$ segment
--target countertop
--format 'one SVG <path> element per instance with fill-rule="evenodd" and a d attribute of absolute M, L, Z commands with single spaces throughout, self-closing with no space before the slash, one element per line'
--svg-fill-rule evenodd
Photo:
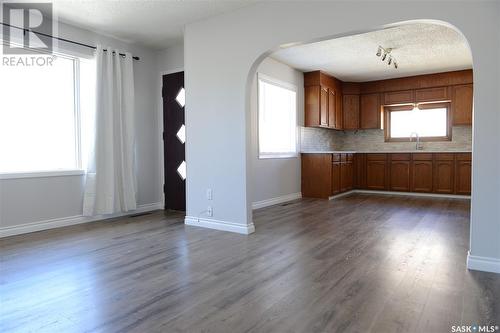
<path fill-rule="evenodd" d="M 467 150 L 406 150 L 384 151 L 342 151 L 333 150 L 329 151 L 302 151 L 301 154 L 319 154 L 323 153 L 327 154 L 340 153 L 395 153 L 471 153 L 471 151 Z"/>

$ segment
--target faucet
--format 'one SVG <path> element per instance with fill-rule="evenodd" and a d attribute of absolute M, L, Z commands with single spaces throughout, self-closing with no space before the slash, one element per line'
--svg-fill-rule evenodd
<path fill-rule="evenodd" d="M 417 150 L 422 150 L 423 148 L 420 143 L 420 138 L 417 132 L 412 132 L 410 135 L 410 142 L 411 142 L 414 135 L 415 135 L 416 139 L 416 143 L 415 148 Z"/>

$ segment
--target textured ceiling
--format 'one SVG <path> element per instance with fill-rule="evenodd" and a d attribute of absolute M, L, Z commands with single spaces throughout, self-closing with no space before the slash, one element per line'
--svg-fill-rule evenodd
<path fill-rule="evenodd" d="M 217 0 L 205 1 L 134 0 L 130 1 L 103 0 L 99 1 L 93 0 L 83 1 L 79 0 L 52 0 L 55 17 L 62 22 L 115 37 L 123 40 L 144 45 L 156 49 L 163 49 L 183 40 L 183 29 L 186 24 L 231 11 L 252 4 L 256 0 L 243 0 L 221 1 Z"/>
<path fill-rule="evenodd" d="M 419 23 L 404 25 L 387 29 L 325 41 L 286 48 L 273 53 L 271 57 L 302 71 L 322 70 L 344 81 L 357 82 L 400 77 L 472 68 L 472 57 L 466 41 L 462 36 L 453 29 L 439 25 Z M 384 62 L 375 54 L 379 45 L 385 48 L 393 48 L 392 54 L 398 63 L 398 70 Z"/>

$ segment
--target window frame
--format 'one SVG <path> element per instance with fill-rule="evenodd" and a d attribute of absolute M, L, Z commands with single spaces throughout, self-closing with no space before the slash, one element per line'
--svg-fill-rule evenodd
<path fill-rule="evenodd" d="M 298 87 L 293 84 L 279 80 L 259 72 L 257 75 L 257 89 L 256 93 L 257 97 L 257 106 L 256 104 L 257 112 L 256 126 L 257 128 L 257 155 L 258 159 L 287 159 L 298 158 L 300 153 L 299 140 L 298 110 Z M 295 93 L 295 152 L 283 153 L 285 152 L 262 153 L 260 147 L 260 116 L 261 112 L 260 107 L 260 81 L 292 91 Z"/>
<path fill-rule="evenodd" d="M 54 51 L 50 52 L 42 50 L 23 47 L 25 49 L 29 49 L 30 52 L 35 52 L 44 55 L 51 55 L 58 58 L 63 58 L 71 60 L 73 63 L 73 112 L 74 122 L 73 122 L 75 137 L 75 168 L 69 168 L 24 171 L 16 171 L 0 172 L 0 179 L 12 179 L 29 178 L 50 177 L 84 175 L 86 172 L 82 164 L 82 145 L 81 141 L 82 137 L 81 133 L 82 127 L 80 104 L 80 64 L 81 58 L 73 55 Z M 0 44 L 4 44 L 6 42 L 0 39 Z"/>
<path fill-rule="evenodd" d="M 384 136 L 385 142 L 406 142 L 411 141 L 409 137 L 405 137 L 391 138 L 390 120 L 391 112 L 405 111 L 409 111 L 417 108 L 423 111 L 427 109 L 444 108 L 446 109 L 446 136 L 423 137 L 419 137 L 419 141 L 425 142 L 452 141 L 452 130 L 451 107 L 451 102 L 438 102 L 436 103 L 425 103 L 411 104 L 392 106 L 384 106 Z"/>

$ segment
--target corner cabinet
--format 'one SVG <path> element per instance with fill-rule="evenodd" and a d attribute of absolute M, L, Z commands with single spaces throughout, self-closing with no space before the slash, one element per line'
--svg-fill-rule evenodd
<path fill-rule="evenodd" d="M 339 81 L 319 71 L 304 73 L 305 122 L 305 127 L 318 127 L 336 129 L 342 129 L 342 115 L 339 115 L 342 108 L 341 103 L 339 100 L 341 93 Z"/>

